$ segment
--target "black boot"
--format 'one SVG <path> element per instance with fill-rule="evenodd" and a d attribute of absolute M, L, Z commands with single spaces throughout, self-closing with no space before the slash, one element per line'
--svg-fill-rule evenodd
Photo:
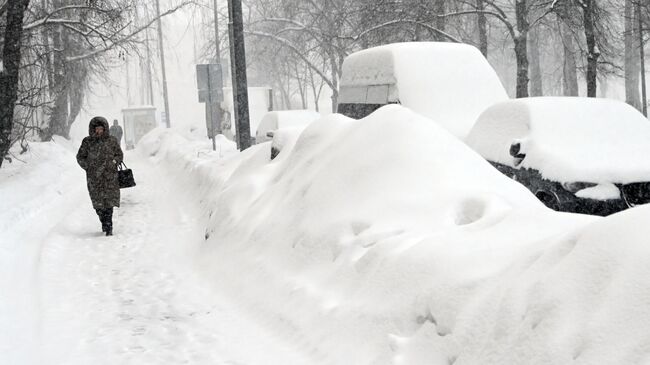
<path fill-rule="evenodd" d="M 102 226 L 102 232 L 106 232 L 106 225 L 105 214 L 104 209 L 95 209 L 98 216 L 101 224 Z"/>
<path fill-rule="evenodd" d="M 112 208 L 107 208 L 105 211 L 105 217 L 106 231 L 106 236 L 111 236 L 113 235 L 112 230 L 112 226 L 113 228 L 112 222 L 113 208 L 111 207 Z"/>

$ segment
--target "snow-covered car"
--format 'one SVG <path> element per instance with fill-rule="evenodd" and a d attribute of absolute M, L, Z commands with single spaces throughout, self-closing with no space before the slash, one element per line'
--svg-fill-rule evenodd
<path fill-rule="evenodd" d="M 265 114 L 262 118 L 255 135 L 256 143 L 262 143 L 272 140 L 274 131 L 285 128 L 306 127 L 308 124 L 321 117 L 321 114 L 317 112 L 309 110 L 290 110 L 286 111 L 272 111 Z"/>
<path fill-rule="evenodd" d="M 338 100 L 338 113 L 357 119 L 363 118 L 382 106 L 388 104 L 400 104 L 438 123 L 461 139 L 465 137 L 481 112 L 494 103 L 509 99 L 507 94 L 496 73 L 478 49 L 470 45 L 464 44 L 437 42 L 409 42 L 384 45 L 356 52 L 345 58 L 342 69 Z"/>
<path fill-rule="evenodd" d="M 650 202 L 650 121 L 632 107 L 622 102 L 606 99 L 570 97 L 538 97 L 512 100 L 495 104 L 482 113 L 466 139 L 467 144 L 494 165 L 499 171 L 523 184 L 550 208 L 561 211 L 601 215 L 608 215 L 633 206 Z"/>

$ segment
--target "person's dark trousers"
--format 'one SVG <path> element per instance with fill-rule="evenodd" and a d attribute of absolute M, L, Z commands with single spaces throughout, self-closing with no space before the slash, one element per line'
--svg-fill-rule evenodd
<path fill-rule="evenodd" d="M 102 225 L 102 230 L 104 233 L 105 231 L 107 236 L 112 234 L 112 222 L 113 208 L 111 207 L 112 208 L 96 209 L 96 211 Z"/>

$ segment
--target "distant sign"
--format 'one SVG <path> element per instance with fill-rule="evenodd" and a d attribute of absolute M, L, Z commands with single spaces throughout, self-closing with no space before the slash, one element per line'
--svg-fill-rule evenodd
<path fill-rule="evenodd" d="M 223 83 L 221 66 L 218 64 L 200 64 L 196 66 L 197 82 L 197 86 L 199 98 L 199 102 L 204 103 L 212 101 L 213 102 L 217 102 L 223 100 Z"/>
<path fill-rule="evenodd" d="M 199 102 L 206 104 L 206 125 L 208 137 L 213 139 L 218 134 L 222 133 L 221 120 L 222 122 L 222 112 L 220 104 L 223 99 L 223 83 L 221 66 L 218 64 L 198 64 L 196 67 Z"/>

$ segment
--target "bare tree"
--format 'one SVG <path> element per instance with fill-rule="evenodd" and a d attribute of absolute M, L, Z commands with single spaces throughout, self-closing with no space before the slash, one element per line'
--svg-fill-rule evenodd
<path fill-rule="evenodd" d="M 625 88 L 626 102 L 631 105 L 640 110 L 641 108 L 641 103 L 639 90 L 640 72 L 639 47 L 640 49 L 638 26 L 638 19 L 639 15 L 636 10 L 636 7 L 632 0 L 625 0 L 624 17 L 624 70 Z"/>
<path fill-rule="evenodd" d="M 23 24 L 25 15 L 29 4 L 29 0 L 10 0 L 5 6 L 6 20 L 4 34 L 2 52 L 2 63 L 0 66 L 0 168 L 11 146 L 11 134 L 13 129 L 15 104 L 18 97 L 18 92 L 19 72 L 21 60 L 21 43 L 23 32 Z"/>
<path fill-rule="evenodd" d="M 71 125 L 81 110 L 91 79 L 106 73 L 107 68 L 125 53 L 135 49 L 140 41 L 138 36 L 155 22 L 155 18 L 136 27 L 132 26 L 135 0 L 113 0 L 107 1 L 85 0 L 42 0 L 35 2 L 13 0 L 5 3 L 0 2 L 0 13 L 7 16 L 7 23 L 0 22 L 0 29 L 4 28 L 4 38 L 0 39 L 6 52 L 2 63 L 6 66 L 2 74 L 2 96 L 0 100 L 1 125 L 0 132 L 0 156 L 5 157 L 13 143 L 26 140 L 26 135 L 38 132 L 41 139 L 48 140 L 55 134 L 68 137 Z M 192 2 L 183 0 L 178 4 L 164 12 L 161 17 L 170 14 Z"/>
<path fill-rule="evenodd" d="M 587 69 L 586 73 L 587 85 L 587 97 L 596 97 L 597 88 L 598 60 L 601 55 L 600 49 L 598 48 L 597 39 L 596 20 L 598 7 L 597 0 L 577 0 L 577 2 L 582 9 L 583 15 L 584 30 L 587 47 Z"/>

